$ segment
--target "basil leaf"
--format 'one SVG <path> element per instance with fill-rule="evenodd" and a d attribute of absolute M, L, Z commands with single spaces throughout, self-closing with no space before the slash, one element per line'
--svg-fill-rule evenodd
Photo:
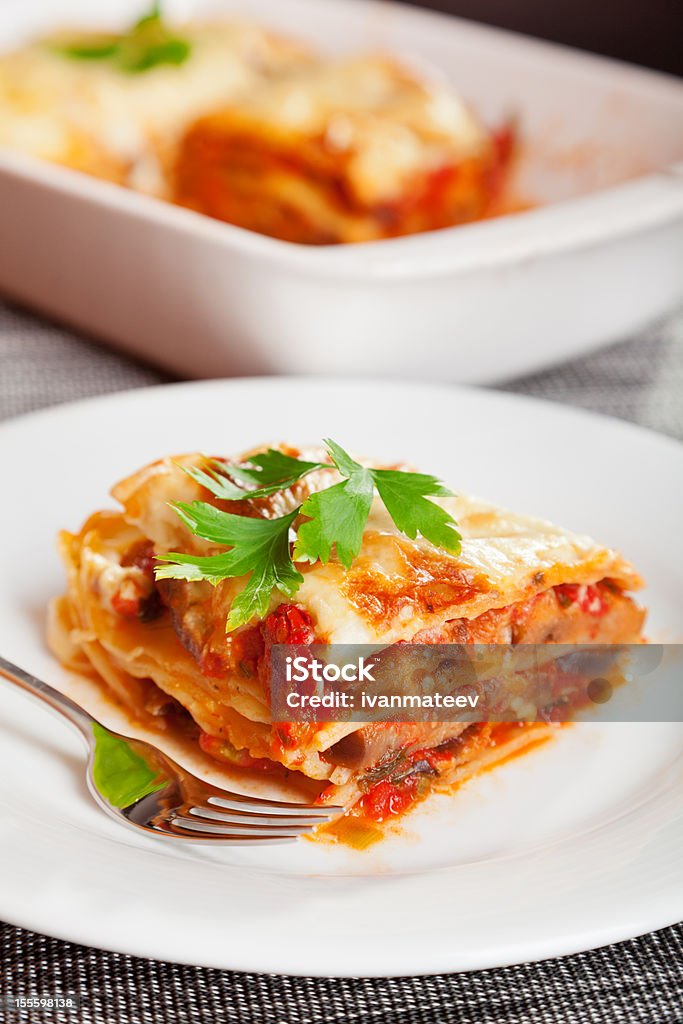
<path fill-rule="evenodd" d="M 159 775 L 126 740 L 113 734 L 97 723 L 93 723 L 93 732 L 95 739 L 95 744 L 92 773 L 94 782 L 98 790 L 109 803 L 118 808 L 125 808 L 165 786 L 165 782 L 159 779 Z"/>

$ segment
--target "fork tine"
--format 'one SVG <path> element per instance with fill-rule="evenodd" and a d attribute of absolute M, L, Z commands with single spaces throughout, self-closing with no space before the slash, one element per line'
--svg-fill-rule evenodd
<path fill-rule="evenodd" d="M 237 810 L 218 810 L 214 808 L 200 805 L 195 805 L 189 809 L 188 813 L 193 816 L 223 823 L 243 823 L 248 826 L 261 824 L 281 827 L 292 826 L 307 826 L 311 827 L 330 821 L 332 815 L 287 815 L 267 814 Z"/>
<path fill-rule="evenodd" d="M 228 797 L 210 796 L 207 802 L 212 805 L 229 810 L 256 813 L 263 813 L 277 815 L 288 815 L 293 813 L 298 816 L 310 816 L 331 815 L 342 812 L 344 808 L 340 806 L 326 805 L 317 806 L 291 802 L 277 801 L 232 794 Z"/>
<path fill-rule="evenodd" d="M 221 843 L 229 845 L 252 846 L 275 846 L 285 844 L 290 844 L 298 840 L 298 835 L 288 835 L 281 832 L 276 836 L 255 836 L 251 834 L 242 833 L 235 835 L 226 835 L 215 832 L 194 831 L 181 826 L 175 827 L 174 821 L 167 821 L 158 824 L 155 829 L 156 833 L 177 840 L 196 843 Z"/>
<path fill-rule="evenodd" d="M 281 826 L 259 825 L 245 825 L 241 823 L 225 824 L 220 823 L 211 824 L 198 819 L 181 816 L 173 816 L 172 825 L 191 831 L 221 836 L 252 838 L 293 838 L 311 831 L 311 826 Z"/>

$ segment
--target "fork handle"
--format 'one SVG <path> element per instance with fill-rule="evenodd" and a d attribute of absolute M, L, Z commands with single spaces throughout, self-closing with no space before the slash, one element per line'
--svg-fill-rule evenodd
<path fill-rule="evenodd" d="M 46 683 L 0 656 L 0 677 L 12 682 L 28 693 L 42 700 L 51 708 L 69 720 L 87 740 L 92 736 L 92 725 L 96 720 L 72 700 Z"/>

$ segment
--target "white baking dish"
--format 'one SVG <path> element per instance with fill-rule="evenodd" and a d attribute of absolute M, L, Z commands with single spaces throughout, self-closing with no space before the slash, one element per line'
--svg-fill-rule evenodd
<path fill-rule="evenodd" d="M 402 239 L 341 247 L 307 248 L 266 238 L 78 174 L 7 153 L 0 155 L 0 290 L 180 374 L 199 376 L 251 372 L 357 373 L 488 382 L 545 365 L 630 333 L 678 303 L 683 291 L 683 87 L 674 79 L 404 6 L 360 0 L 190 0 L 167 7 L 180 15 L 239 14 L 303 38 L 330 51 L 378 49 L 395 53 L 449 79 L 491 123 L 513 110 L 521 118 L 526 154 L 520 170 L 521 187 L 550 204 L 512 217 Z M 64 21 L 79 24 L 125 19 L 140 11 L 140 3 L 75 0 L 4 0 L 0 17 L 0 47 Z"/>

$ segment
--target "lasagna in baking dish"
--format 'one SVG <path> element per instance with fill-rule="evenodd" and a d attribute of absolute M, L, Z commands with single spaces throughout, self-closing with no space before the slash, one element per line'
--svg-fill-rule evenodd
<path fill-rule="evenodd" d="M 454 785 L 547 737 L 556 727 L 547 722 L 273 722 L 270 685 L 271 653 L 274 644 L 370 644 L 383 649 L 402 644 L 615 644 L 639 642 L 645 614 L 629 595 L 641 582 L 619 553 L 552 525 L 464 495 L 453 496 L 436 478 L 401 466 L 382 466 L 352 457 L 332 441 L 322 450 L 303 451 L 287 446 L 258 450 L 232 461 L 189 455 L 157 461 L 117 484 L 112 492 L 121 509 L 95 512 L 77 534 L 62 532 L 59 544 L 67 572 L 67 592 L 52 604 L 50 645 L 66 666 L 93 673 L 135 718 L 169 728 L 185 727 L 208 756 L 245 770 L 295 772 L 317 791 L 319 801 L 345 805 L 344 826 L 366 835 L 405 812 L 432 790 Z"/>
<path fill-rule="evenodd" d="M 426 85 L 393 61 L 377 57 L 358 59 L 315 63 L 296 74 L 271 79 L 231 106 L 201 119 L 188 130 L 180 145 L 173 180 L 173 195 L 177 202 L 222 220 L 288 241 L 316 244 L 366 241 L 436 229 L 479 219 L 500 211 L 501 188 L 513 148 L 510 129 L 491 135 L 451 90 Z"/>
<path fill-rule="evenodd" d="M 452 88 L 426 81 L 389 58 L 371 55 L 332 60 L 314 53 L 307 47 L 245 22 L 171 24 L 164 19 L 157 5 L 124 32 L 99 33 L 66 31 L 37 40 L 0 57 L 0 144 L 177 203 L 241 227 L 289 241 L 312 244 L 364 241 L 445 227 L 505 212 L 503 186 L 514 148 L 511 128 L 492 131 L 484 127 Z"/>
<path fill-rule="evenodd" d="M 248 23 L 189 24 L 175 31 L 154 13 L 121 34 L 66 31 L 38 39 L 0 57 L 0 146 L 51 161 L 141 191 L 168 198 L 167 172 L 178 140 L 193 119 L 217 106 L 233 102 L 270 77 L 304 64 L 309 58 L 304 47 Z"/>

